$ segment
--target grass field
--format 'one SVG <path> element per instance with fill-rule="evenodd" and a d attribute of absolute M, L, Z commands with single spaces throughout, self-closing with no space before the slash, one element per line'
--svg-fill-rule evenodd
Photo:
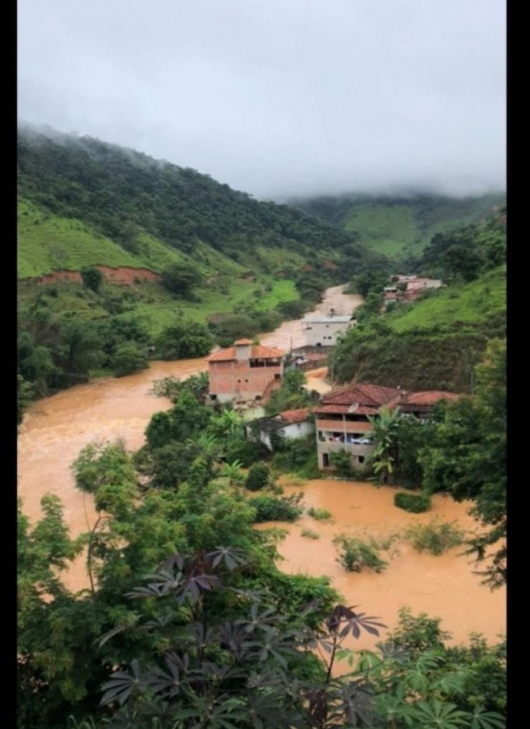
<path fill-rule="evenodd" d="M 505 197 L 501 195 L 487 195 L 474 198 L 436 198 L 422 197 L 392 201 L 383 199 L 377 199 L 373 201 L 361 200 L 352 200 L 342 214 L 342 225 L 348 230 L 358 232 L 360 242 L 368 248 L 393 258 L 409 255 L 418 256 L 428 244 L 435 233 L 448 231 L 457 227 L 479 222 L 493 212 L 493 208 L 505 204 Z"/>
<path fill-rule="evenodd" d="M 427 329 L 437 325 L 446 327 L 459 322 L 466 324 L 476 324 L 486 321 L 491 317 L 506 310 L 506 275 L 505 268 L 501 267 L 486 274 L 478 280 L 465 285 L 443 288 L 436 291 L 427 298 L 405 308 L 403 312 L 390 313 L 384 321 L 397 332 L 405 332 L 412 329 L 423 328 Z"/>
<path fill-rule="evenodd" d="M 17 247 L 18 255 L 18 277 L 22 279 L 40 276 L 59 269 L 78 270 L 87 265 L 106 265 L 112 267 L 127 266 L 135 268 L 148 268 L 156 271 L 173 262 L 191 258 L 144 232 L 140 232 L 137 242 L 137 252 L 133 253 L 125 250 L 115 242 L 87 226 L 79 220 L 59 217 L 42 210 L 26 200 L 18 198 L 18 213 Z M 241 272 L 244 268 L 199 240 L 194 251 L 193 261 L 206 275 L 219 272 L 228 274 Z"/>

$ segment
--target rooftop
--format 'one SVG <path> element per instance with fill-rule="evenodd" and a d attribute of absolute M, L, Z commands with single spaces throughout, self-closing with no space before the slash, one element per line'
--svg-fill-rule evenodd
<path fill-rule="evenodd" d="M 283 357 L 286 353 L 284 350 L 268 347 L 261 345 L 255 345 L 250 347 L 249 359 L 273 359 Z M 236 346 L 232 346 L 221 350 L 211 355 L 207 359 L 208 362 L 213 362 L 237 360 L 237 355 Z M 250 340 L 238 340 L 237 344 L 247 343 L 251 344 Z"/>
<path fill-rule="evenodd" d="M 312 408 L 302 408 L 304 409 L 299 409 L 284 411 L 277 416 L 285 423 L 290 424 L 300 423 L 306 421 L 312 412 Z"/>
<path fill-rule="evenodd" d="M 410 393 L 403 398 L 399 404 L 402 406 L 411 406 L 415 405 L 422 406 L 431 406 L 443 400 L 453 401 L 459 399 L 461 396 L 454 393 L 434 390 L 432 391 L 426 391 Z"/>

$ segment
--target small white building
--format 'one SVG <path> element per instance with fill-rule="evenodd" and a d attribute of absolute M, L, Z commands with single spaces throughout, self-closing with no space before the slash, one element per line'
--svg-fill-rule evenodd
<path fill-rule="evenodd" d="M 337 342 L 339 335 L 357 324 L 355 317 L 351 315 L 336 315 L 333 309 L 329 315 L 317 314 L 308 316 L 302 320 L 302 331 L 304 332 L 306 340 L 306 346 L 327 347 L 335 346 Z"/>
<path fill-rule="evenodd" d="M 304 408 L 304 409 L 284 411 L 278 415 L 270 417 L 264 417 L 253 421 L 246 426 L 246 432 L 248 437 L 260 440 L 269 450 L 274 451 L 271 435 L 274 433 L 281 437 L 286 438 L 290 440 L 302 438 L 315 432 L 315 425 L 314 420 L 311 416 L 312 408 Z"/>

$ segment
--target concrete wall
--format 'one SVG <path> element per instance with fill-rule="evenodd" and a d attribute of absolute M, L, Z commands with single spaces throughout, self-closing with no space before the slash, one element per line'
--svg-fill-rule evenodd
<path fill-rule="evenodd" d="M 231 361 L 227 362 L 209 362 L 209 395 L 216 395 L 219 402 L 226 402 L 235 398 L 243 400 L 253 400 L 257 397 L 262 397 L 265 390 L 272 381 L 281 378 L 283 370 L 283 365 L 256 367 L 250 367 L 248 361 Z"/>
<path fill-rule="evenodd" d="M 306 339 L 306 346 L 322 346 L 324 347 L 336 345 L 338 336 L 354 325 L 354 322 L 309 323 L 302 328 Z"/>

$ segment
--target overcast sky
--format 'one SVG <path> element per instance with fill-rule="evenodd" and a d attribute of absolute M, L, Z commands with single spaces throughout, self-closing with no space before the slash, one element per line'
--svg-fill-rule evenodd
<path fill-rule="evenodd" d="M 121 144 L 182 166 L 191 167 L 258 197 L 280 198 L 291 195 L 332 194 L 344 192 L 390 192 L 410 188 L 455 194 L 478 193 L 505 188 L 505 0 L 19 0 L 19 118 Z"/>

